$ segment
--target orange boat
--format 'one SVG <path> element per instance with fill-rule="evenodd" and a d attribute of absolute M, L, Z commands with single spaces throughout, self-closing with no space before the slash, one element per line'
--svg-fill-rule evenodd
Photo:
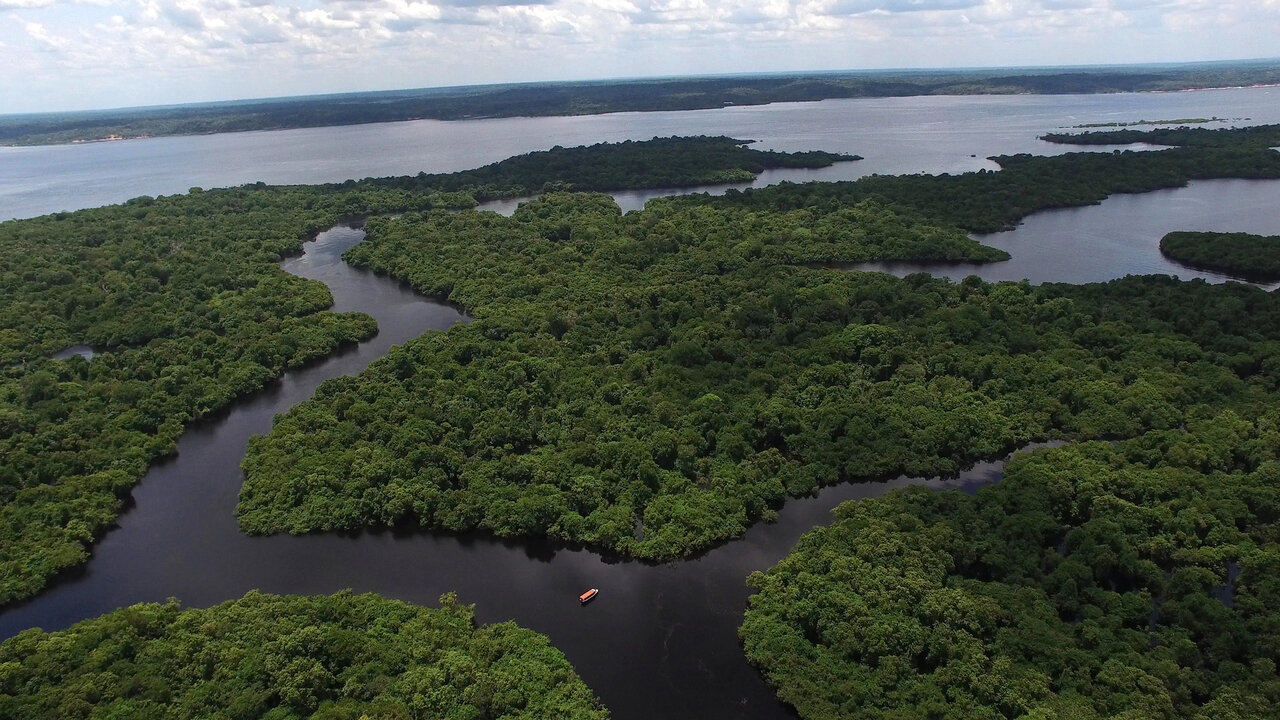
<path fill-rule="evenodd" d="M 592 600 L 599 593 L 599 589 L 593 588 L 579 595 L 579 602 L 584 605 Z"/>

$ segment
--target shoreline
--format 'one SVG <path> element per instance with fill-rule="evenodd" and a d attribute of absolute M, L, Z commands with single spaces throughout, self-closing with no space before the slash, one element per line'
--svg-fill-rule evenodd
<path fill-rule="evenodd" d="M 689 112 L 821 102 L 836 100 L 859 100 L 932 97 L 951 97 L 956 98 L 1030 96 L 1052 97 L 1057 96 L 1170 94 L 1211 91 L 1263 89 L 1280 87 L 1280 83 L 1258 83 L 1249 85 L 1200 86 L 1174 89 L 1123 90 L 1108 90 L 1073 92 L 1037 92 L 1033 91 L 950 93 L 923 92 L 903 94 L 873 94 L 854 96 L 835 96 L 811 99 L 750 102 L 740 101 L 686 108 L 627 109 L 557 113 L 471 115 L 448 118 L 438 118 L 419 115 L 396 119 L 375 119 L 323 124 L 274 125 L 255 128 L 198 132 L 147 133 L 41 142 L 16 141 L 0 143 L 0 148 L 46 147 L 93 144 L 178 137 L 192 137 L 259 132 L 271 132 L 429 121 L 448 123 L 508 119 L 567 118 L 629 114 L 643 114 L 663 112 Z"/>

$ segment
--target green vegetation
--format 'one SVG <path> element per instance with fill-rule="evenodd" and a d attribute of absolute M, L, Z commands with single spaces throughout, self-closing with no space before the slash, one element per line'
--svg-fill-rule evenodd
<path fill-rule="evenodd" d="M 961 233 L 898 215 L 871 201 L 832 212 L 765 212 L 661 207 L 623 217 L 607 195 L 550 194 L 521 206 L 510 219 L 490 213 L 432 213 L 369 221 L 367 240 L 348 252 L 348 261 L 407 279 L 420 291 L 461 304 L 477 318 L 472 324 L 412 340 L 358 376 L 331 381 L 277 422 L 271 435 L 251 442 L 239 512 L 242 526 L 252 532 L 331 530 L 410 520 L 460 531 L 480 526 L 505 536 L 543 534 L 647 558 L 675 558 L 737 534 L 788 493 L 802 493 L 844 477 L 846 465 L 874 475 L 904 467 L 954 469 L 956 461 L 921 439 L 876 457 L 885 444 L 899 443 L 906 427 L 925 423 L 946 434 L 955 413 L 1001 414 L 973 396 L 926 418 L 898 418 L 901 391 L 920 399 L 946 393 L 919 377 L 905 384 L 888 382 L 898 365 L 922 362 L 931 351 L 928 325 L 947 321 L 961 291 L 941 281 L 917 289 L 886 277 L 799 268 L 794 263 L 897 257 L 989 258 L 995 255 Z M 1007 427 L 1007 418 L 993 419 L 975 454 L 989 453 L 1039 431 L 1033 426 Z M 815 381 L 835 389 L 853 382 L 866 391 L 865 405 L 839 403 L 823 409 Z M 882 440 L 839 431 L 853 414 Z"/>
<path fill-rule="evenodd" d="M 563 656 L 543 636 L 509 623 L 476 627 L 471 607 L 462 605 L 450 594 L 441 598 L 441 609 L 428 609 L 369 595 L 340 594 L 328 597 L 280 597 L 251 592 L 243 598 L 208 609 L 180 609 L 176 602 L 130 606 L 52 634 L 30 629 L 0 644 L 0 716 L 11 718 L 207 718 L 285 720 L 338 720 L 423 718 L 533 720 L 548 718 L 605 720 L 609 716 Z"/>
<path fill-rule="evenodd" d="M 1280 281 L 1280 236 L 1263 236 L 1245 233 L 1186 232 L 1171 232 L 1160 240 L 1160 250 L 1165 256 L 1192 267 L 1222 272 L 1244 278 L 1265 282 Z"/>
<path fill-rule="evenodd" d="M 819 73 L 514 84 L 374 92 L 83 112 L 0 116 L 0 144 L 30 145 L 125 137 L 195 134 L 357 124 L 427 118 L 445 120 L 487 117 L 578 115 L 631 111 L 673 111 L 841 98 L 925 95 L 1111 93 L 1280 83 L 1280 67 L 1273 61 L 1126 66 L 1085 70 L 1054 68 L 1016 70 L 823 72 Z"/>
<path fill-rule="evenodd" d="M 698 136 L 606 143 L 574 148 L 555 147 L 551 150 L 524 154 L 476 169 L 454 173 L 378 179 L 371 182 L 377 186 L 448 193 L 457 206 L 467 207 L 469 195 L 478 200 L 526 196 L 553 190 L 603 191 L 623 189 L 670 188 L 748 182 L 768 168 L 824 168 L 837 162 L 859 160 L 858 156 L 813 151 L 794 153 L 755 150 L 746 146 L 751 142 L 721 136 L 713 137 Z"/>
<path fill-rule="evenodd" d="M 1127 280 L 1083 289 L 891 278 L 807 268 L 804 263 L 882 259 L 997 260 L 1001 254 L 967 239 L 959 229 L 1000 228 L 1037 209 L 1095 202 L 1110 193 L 1173 186 L 1195 177 L 1280 177 L 1280 155 L 1242 140 L 1233 146 L 1136 153 L 1001 158 L 1005 171 L 957 176 L 874 177 L 851 183 L 789 185 L 739 193 L 666 199 L 623 217 L 606 197 L 550 193 L 506 218 L 486 213 L 431 213 L 370 222 L 368 240 L 348 252 L 347 260 L 406 280 L 422 292 L 462 304 L 478 321 L 405 344 L 359 376 L 331 381 L 250 444 L 239 514 L 249 532 L 304 532 L 411 522 L 458 531 L 479 528 L 504 536 L 541 535 L 646 559 L 680 558 L 737 535 L 784 499 L 830 483 L 897 473 L 940 474 L 1048 435 L 1125 437 L 1182 423 L 1189 407 L 1266 403 L 1275 378 L 1272 299 L 1258 290 L 1179 284 L 1160 279 Z M 1248 324 L 1233 313 L 1248 306 Z"/>
<path fill-rule="evenodd" d="M 779 565 L 748 580 L 755 590 L 740 632 L 749 658 L 803 718 L 1097 719 L 1104 718 L 1273 718 L 1280 699 L 1277 665 L 1280 659 L 1280 461 L 1280 417 L 1271 412 L 1251 421 L 1231 412 L 1197 414 L 1182 428 L 1154 432 L 1114 445 L 1092 443 L 1017 456 L 1006 468 L 1003 481 L 972 496 L 915 489 L 839 506 L 834 526 L 812 530 Z"/>
<path fill-rule="evenodd" d="M 120 206 L 0 224 L 0 500 L 0 603 L 31 595 L 59 570 L 84 562 L 91 539 L 114 521 L 123 497 L 153 459 L 172 451 L 186 423 L 260 387 L 285 369 L 328 354 L 341 344 L 365 338 L 377 331 L 371 317 L 321 312 L 333 302 L 325 286 L 286 274 L 275 265 L 283 254 L 297 251 L 305 235 L 336 220 L 356 197 L 297 190 L 240 189 L 158 199 L 140 198 Z M 75 342 L 107 349 L 89 362 L 78 356 L 59 362 L 44 356 Z"/>
<path fill-rule="evenodd" d="M 1047 134 L 1040 138 L 1049 142 L 1078 145 L 1104 145 L 1138 143 L 1200 148 L 1249 146 L 1258 147 L 1274 147 L 1280 145 L 1280 125 L 1261 125 L 1237 128 L 1208 129 L 1204 128 L 1167 128 L 1144 131 L 1132 130 L 1103 131 L 1072 134 Z"/>
<path fill-rule="evenodd" d="M 431 213 L 370 222 L 368 240 L 348 252 L 348 261 L 405 279 L 420 291 L 467 306 L 477 322 L 409 342 L 358 376 L 331 381 L 249 446 L 239 514 L 249 532 L 301 532 L 413 522 L 455 530 L 481 528 L 503 536 L 542 535 L 647 559 L 679 558 L 736 535 L 782 500 L 829 483 L 901 473 L 945 473 L 1026 442 L 1053 435 L 1123 437 L 1183 423 L 1188 407 L 1265 403 L 1274 384 L 1275 303 L 1258 289 L 1185 285 L 1154 277 L 1079 288 L 895 278 L 797 267 L 804 262 L 916 258 L 995 259 L 961 233 L 869 197 L 847 206 L 839 195 L 847 186 L 791 186 L 725 198 L 674 198 L 623 217 L 605 196 L 550 194 L 505 218 L 485 213 Z M 932 193 L 938 181 L 986 184 L 992 173 L 957 178 L 870 179 L 874 188 L 916 185 L 923 204 L 981 214 L 972 192 Z M 1075 157 L 1055 169 L 1098 161 L 1098 172 L 1071 181 L 1089 192 L 1088 179 L 1126 182 L 1107 168 L 1141 168 L 1136 154 Z M 823 199 L 784 212 L 773 204 L 827 191 Z M 1182 160 L 1148 154 L 1157 179 Z"/>
<path fill-rule="evenodd" d="M 1182 186 L 1192 180 L 1221 178 L 1280 179 L 1280 154 L 1270 149 L 1263 137 L 1273 133 L 1280 143 L 1280 126 L 1265 126 L 1259 129 L 1202 131 L 1225 134 L 1214 137 L 1212 144 L 1153 152 L 1073 153 L 1048 157 L 1023 154 L 990 158 L 1001 165 L 1002 171 L 946 175 L 873 176 L 850 182 L 783 184 L 758 189 L 732 190 L 717 198 L 693 197 L 677 198 L 667 202 L 759 209 L 786 210 L 805 208 L 833 208 L 851 205 L 868 198 L 884 202 L 904 212 L 917 213 L 942 224 L 958 226 L 973 232 L 991 232 L 1010 228 L 1027 215 L 1041 210 L 1094 204 L 1114 193 L 1137 193 Z"/>
<path fill-rule="evenodd" d="M 1067 303 L 1071 320 L 1051 319 L 1034 329 L 1038 348 L 1015 359 L 1032 363 L 1069 328 L 1074 366 L 1061 362 L 1037 387 L 1047 389 L 1064 376 L 1069 388 L 1098 370 L 1121 373 L 1132 392 L 1140 384 L 1155 392 L 1144 399 L 1118 396 L 1106 383 L 1083 382 L 1103 396 L 1082 414 L 1073 393 L 1048 392 L 1028 406 L 1052 412 L 1051 425 L 1088 415 L 1095 419 L 1068 436 L 1128 438 L 1114 444 L 1088 443 L 1018 456 L 1007 465 L 1002 483 L 970 495 L 914 489 L 838 507 L 834 526 L 813 530 L 777 567 L 748 579 L 754 590 L 740 634 L 749 658 L 805 720 L 854 717 L 887 718 L 1189 719 L 1274 717 L 1280 698 L 1280 602 L 1280 415 L 1274 410 L 1280 388 L 1280 296 L 1244 286 L 1131 277 L 1097 286 L 1045 285 L 1029 293 L 1039 301 Z M 1101 142 L 1162 141 L 1185 146 L 1138 159 L 1138 153 L 1003 159 L 1005 178 L 873 179 L 868 186 L 768 189 L 719 201 L 750 208 L 829 202 L 871 195 L 976 229 L 1016 220 L 1021 209 L 1129 188 L 1144 189 L 1237 170 L 1245 177 L 1274 177 L 1275 126 L 1234 131 L 1185 130 L 1085 135 Z M 995 401 L 1018 383 L 998 364 L 981 390 Z M 1018 201 L 990 207 L 978 199 L 982 184 Z M 984 320 L 976 338 L 1003 334 Z"/>
<path fill-rule="evenodd" d="M 284 273 L 276 264 L 283 255 L 300 250 L 303 239 L 345 217 L 437 207 L 470 207 L 480 198 L 525 193 L 548 184 L 619 187 L 650 181 L 637 166 L 649 152 L 662 163 L 683 154 L 676 171 L 654 172 L 664 182 L 705 182 L 717 176 L 763 166 L 826 163 L 836 156 L 807 154 L 792 156 L 748 150 L 729 138 L 692 138 L 534 153 L 455 177 L 437 176 L 352 182 L 332 186 L 272 188 L 261 185 L 160 198 L 141 197 L 119 206 L 0 223 L 0 605 L 35 593 L 57 572 L 85 561 L 91 540 L 114 521 L 123 498 L 153 460 L 172 451 L 185 425 L 262 386 L 286 369 L 329 354 L 340 344 L 368 337 L 376 328 L 367 315 L 323 313 L 332 300 L 325 286 Z M 47 355 L 74 343 L 107 350 L 92 359 L 51 360 Z M 590 173 L 567 171 L 566 157 L 591 167 Z"/>
<path fill-rule="evenodd" d="M 368 236 L 346 258 L 469 308 L 476 321 L 406 343 L 359 375 L 330 381 L 250 444 L 238 518 L 249 532 L 302 532 L 405 523 L 510 536 L 545 536 L 647 560 L 683 557 L 735 536 L 786 499 L 830 483 L 896 474 L 944 474 L 1039 438 L 1117 438 L 1028 455 L 1009 464 L 1004 482 L 975 496 L 914 490 L 840 508 L 836 525 L 810 533 L 777 569 L 751 577 L 756 591 L 741 633 L 749 656 L 804 717 L 943 718 L 1262 717 L 1280 702 L 1276 671 L 1280 642 L 1280 457 L 1280 296 L 1247 286 L 1133 277 L 1087 286 L 963 282 L 817 269 L 810 264 L 880 259 L 996 261 L 1005 256 L 964 234 L 1008 226 L 1031 212 L 1214 177 L 1280 178 L 1280 155 L 1269 149 L 1275 127 L 1230 131 L 1180 130 L 1161 137 L 1183 146 L 1162 152 L 1000 157 L 1001 173 L 889 177 L 660 200 L 624 217 L 609 197 L 571 190 L 700 183 L 774 165 L 824 165 L 839 156 L 759 154 L 726 137 L 539 152 L 463 174 L 359 181 L 314 188 L 243 187 L 0 224 L 0 591 L 0 603 L 36 592 L 53 572 L 76 563 L 150 460 L 170 450 L 183 426 L 295 365 L 374 330 L 366 316 L 329 314 L 324 287 L 285 275 L 274 263 L 310 233 L 343 217 L 402 211 L 367 221 Z M 370 597 L 280 599 L 255 595 L 208 611 L 139 605 L 52 635 L 30 630 L 0 646 L 0 716 L 539 717 L 604 714 L 555 650 L 511 624 L 476 630 L 465 607 L 430 612 Z M 533 190 L 550 190 L 508 217 L 454 209 Z M 47 353 L 74 342 L 105 348 L 95 359 L 49 360 Z"/>

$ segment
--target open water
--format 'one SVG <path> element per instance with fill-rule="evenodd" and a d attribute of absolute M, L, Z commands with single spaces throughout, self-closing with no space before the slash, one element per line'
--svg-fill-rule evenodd
<path fill-rule="evenodd" d="M 1280 123 L 1280 88 L 1246 88 L 1159 93 L 1093 95 L 937 96 L 835 100 L 677 112 L 627 113 L 574 117 L 512 118 L 447 122 L 426 120 L 408 122 L 30 147 L 0 147 L 0 220 L 121 202 L 136 196 L 184 193 L 193 186 L 212 188 L 262 181 L 275 184 L 337 182 L 352 178 L 446 172 L 473 168 L 522 153 L 549 148 L 677 135 L 723 135 L 759 141 L 758 148 L 778 150 L 822 150 L 860 155 L 866 159 L 818 171 L 785 170 L 767 173 L 756 182 L 851 179 L 867 174 L 952 173 L 994 167 L 987 156 L 1025 152 L 1050 155 L 1079 149 L 1039 141 L 1037 136 L 1079 124 L 1220 117 L 1246 124 Z"/>

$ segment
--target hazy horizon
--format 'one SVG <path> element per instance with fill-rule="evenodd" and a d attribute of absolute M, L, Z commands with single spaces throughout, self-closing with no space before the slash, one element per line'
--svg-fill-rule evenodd
<path fill-rule="evenodd" d="M 1044 67 L 1238 61 L 1275 56 L 1274 37 L 1280 36 L 1280 0 L 1030 0 L 1018 4 L 1002 0 L 585 0 L 357 0 L 211 0 L 0 0 L 0 46 L 9 70 L 0 79 L 3 114 L 87 110 L 387 90 L 551 81 L 583 81 L 653 77 L 806 72 Z"/>
<path fill-rule="evenodd" d="M 0 117 L 70 113 L 87 113 L 157 109 L 162 108 L 262 102 L 281 100 L 386 93 L 410 93 L 420 91 L 449 90 L 563 83 L 568 84 L 617 83 L 709 78 L 756 77 L 799 75 L 848 75 L 886 73 L 976 73 L 1012 71 L 1067 71 L 1111 68 L 1176 67 L 1181 66 L 1238 65 L 1280 63 L 1280 56 L 1205 60 L 1104 64 L 969 66 L 946 67 L 905 67 L 756 71 L 716 73 L 695 73 L 680 75 L 650 75 L 591 77 L 430 86 L 374 88 L 291 94 L 217 98 L 177 102 L 166 102 L 144 105 L 90 107 L 67 110 L 38 110 L 0 113 Z"/>

